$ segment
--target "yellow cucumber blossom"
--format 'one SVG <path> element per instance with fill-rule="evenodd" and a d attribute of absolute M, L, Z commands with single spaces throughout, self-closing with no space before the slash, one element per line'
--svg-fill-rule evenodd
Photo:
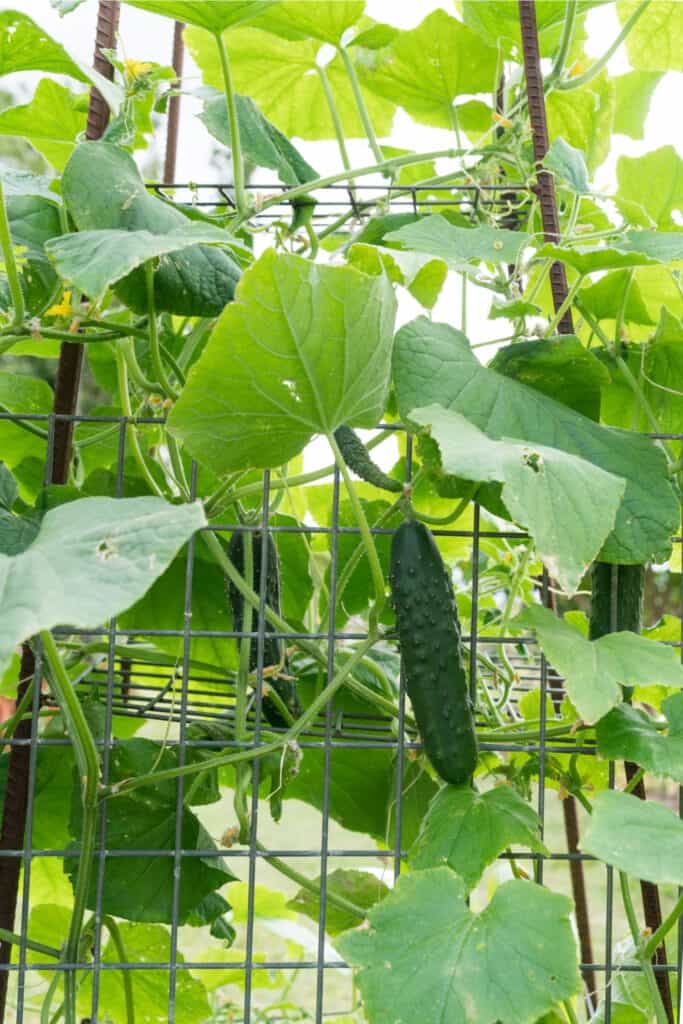
<path fill-rule="evenodd" d="M 127 80 L 132 81 L 133 79 L 142 77 L 151 70 L 153 65 L 151 63 L 138 61 L 126 58 L 124 61 L 124 66 Z"/>
<path fill-rule="evenodd" d="M 50 307 L 46 312 L 45 316 L 69 316 L 72 314 L 71 301 L 71 291 L 65 290 L 61 302 L 58 303 Z"/>

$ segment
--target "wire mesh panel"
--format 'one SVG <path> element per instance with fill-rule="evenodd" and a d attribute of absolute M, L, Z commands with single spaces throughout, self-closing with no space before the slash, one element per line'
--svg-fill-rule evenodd
<path fill-rule="evenodd" d="M 207 1021 L 326 1020 L 358 1013 L 349 975 L 333 944 L 340 928 L 356 923 L 346 909 L 339 873 L 353 868 L 365 871 L 372 899 L 400 875 L 422 814 L 437 787 L 426 767 L 397 666 L 397 644 L 390 631 L 364 672 L 323 698 L 345 660 L 369 634 L 362 618 L 335 599 L 360 531 L 340 514 L 343 496 L 337 469 L 325 479 L 315 513 L 295 519 L 273 510 L 273 498 L 284 486 L 266 472 L 258 481 L 259 500 L 246 522 L 219 515 L 189 542 L 170 570 L 136 609 L 97 629 L 56 631 L 73 682 L 97 737 L 105 792 L 95 842 L 86 936 L 78 963 L 55 962 L 46 922 L 60 933 L 59 906 L 52 920 L 46 908 L 79 853 L 64 822 L 50 813 L 57 785 L 71 791 L 74 764 L 38 641 L 30 736 L 5 742 L 30 749 L 29 824 L 23 849 L 2 852 L 22 861 L 20 945 L 10 969 L 16 1021 L 38 1021 L 40 999 L 61 973 L 79 967 L 79 1007 L 90 1003 L 90 1020 L 124 1020 L 124 1008 L 145 986 L 165 1000 L 158 1019 L 184 1019 L 191 1011 Z M 539 882 L 571 895 L 571 864 L 584 864 L 594 959 L 580 968 L 605 993 L 601 1019 L 610 1020 L 616 970 L 620 979 L 641 968 L 620 954 L 626 924 L 615 900 L 613 872 L 576 849 L 568 849 L 561 819 L 569 777 L 602 772 L 614 786 L 618 768 L 597 759 L 593 734 L 555 726 L 562 716 L 563 682 L 540 654 L 532 634 L 487 629 L 485 609 L 501 591 L 498 551 L 516 552 L 527 537 L 474 506 L 471 519 L 432 528 L 441 546 L 458 553 L 454 565 L 473 690 L 488 771 L 505 764 L 518 787 L 526 776 L 536 802 L 545 846 L 529 851 L 512 845 L 499 856 L 500 873 L 530 874 Z M 213 534 L 225 549 L 231 537 L 249 532 L 253 538 L 271 536 L 282 554 L 294 544 L 310 559 L 324 548 L 327 598 L 317 610 L 315 627 L 306 619 L 288 631 L 278 630 L 267 619 L 267 544 L 253 545 L 262 559 L 258 604 L 249 633 L 227 620 L 227 584 L 221 573 L 209 572 L 204 535 Z M 201 771 L 205 759 L 273 743 L 296 727 L 263 714 L 275 666 L 266 664 L 266 644 L 274 639 L 285 642 L 288 674 L 298 678 L 304 706 L 320 705 L 284 755 L 254 760 L 253 788 L 247 793 L 249 832 L 241 835 L 233 813 L 234 767 Z M 115 494 L 126 494 L 127 419 L 103 416 L 73 416 L 76 444 L 86 429 L 113 429 Z M 237 651 L 242 640 L 256 641 L 246 736 L 235 737 Z M 50 454 L 55 416 L 4 414 L 3 421 L 44 427 Z M 382 424 L 404 454 L 406 484 L 411 480 L 411 440 L 400 427 Z M 509 729 L 487 739 L 496 705 L 509 698 Z M 364 698 L 379 669 L 388 711 L 384 714 Z M 147 955 L 128 958 L 126 940 L 134 933 L 147 935 Z M 205 1012 L 195 1007 L 194 977 L 215 994 Z M 199 628 L 202 602 L 215 603 L 215 618 L 224 628 Z M 211 907 L 217 872 L 223 872 L 229 903 Z M 679 966 L 676 945 L 668 941 L 668 960 L 655 969 L 675 976 Z M 125 789 L 131 778 L 156 770 L 154 787 Z M 535 582 L 536 593 L 547 599 L 553 585 L 544 572 Z M 270 887 L 276 873 L 291 901 L 276 900 Z M 396 525 L 372 525 L 373 535 L 388 541 Z M 379 802 L 383 807 L 383 836 L 371 815 Z M 662 890 L 664 915 L 677 895 L 665 886 Z M 200 468 L 192 463 L 188 478 L 194 495 Z M 175 772 L 191 763 L 197 771 L 177 778 Z M 650 573 L 647 588 L 654 595 L 658 576 Z M 471 901 L 476 910 L 483 894 L 475 887 Z M 155 426 L 163 420 L 150 417 L 140 424 Z M 294 601 L 286 594 L 282 604 L 291 611 Z M 77 829 L 77 800 L 70 810 Z M 673 788 L 660 795 L 674 802 Z M 680 648 L 681 637 L 665 641 Z"/>

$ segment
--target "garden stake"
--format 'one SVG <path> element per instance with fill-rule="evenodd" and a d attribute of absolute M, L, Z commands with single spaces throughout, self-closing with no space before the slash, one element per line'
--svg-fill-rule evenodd
<path fill-rule="evenodd" d="M 167 185 L 173 184 L 175 178 L 181 96 L 178 94 L 171 96 L 168 106 L 168 117 L 163 182 Z M 185 27 L 183 22 L 176 21 L 174 25 L 172 64 L 177 76 L 173 86 L 178 89 L 181 87 L 182 79 L 184 51 L 183 32 Z"/>

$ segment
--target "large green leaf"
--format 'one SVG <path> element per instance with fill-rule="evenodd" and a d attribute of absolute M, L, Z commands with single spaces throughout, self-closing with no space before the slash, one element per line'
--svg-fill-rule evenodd
<path fill-rule="evenodd" d="M 632 71 L 614 78 L 616 93 L 616 104 L 614 126 L 614 131 L 639 140 L 644 138 L 644 127 L 653 94 L 662 76 L 661 72 L 639 71 Z"/>
<path fill-rule="evenodd" d="M 630 875 L 656 883 L 683 884 L 683 822 L 670 809 L 652 801 L 644 801 L 635 796 L 612 790 L 605 790 L 596 795 L 587 831 L 583 835 L 581 846 L 583 851 Z"/>
<path fill-rule="evenodd" d="M 376 425 L 385 408 L 388 389 L 395 304 L 393 292 L 386 276 L 366 276 L 350 267 L 317 265 L 296 256 L 276 254 L 271 248 L 245 274 L 239 286 L 236 301 L 224 311 L 169 418 L 169 429 L 184 443 L 190 453 L 218 475 L 237 468 L 277 466 L 299 453 L 315 433 L 332 433 L 341 423 L 369 427 Z"/>
<path fill-rule="evenodd" d="M 226 37 L 234 86 L 239 93 L 252 97 L 264 115 L 290 139 L 298 138 L 314 140 L 335 138 L 335 128 L 317 66 L 317 58 L 320 42 L 310 39 L 284 39 L 256 28 L 248 27 L 229 32 Z M 338 54 L 325 68 L 335 100 L 345 138 L 364 138 L 365 134 L 346 69 Z M 184 35 L 185 41 L 201 71 L 205 83 L 219 90 L 224 89 L 221 67 L 213 40 L 203 32 L 189 28 Z M 395 103 L 377 96 L 362 87 L 365 102 L 376 134 L 381 137 L 390 134 Z"/>
<path fill-rule="evenodd" d="M 603 73 L 581 88 L 569 91 L 553 91 L 547 98 L 548 133 L 551 139 L 561 136 L 573 147 L 583 152 L 588 170 L 592 174 L 605 161 L 610 149 L 615 106 L 615 81 Z"/>
<path fill-rule="evenodd" d="M 385 235 L 387 241 L 401 243 L 405 248 L 443 259 L 454 269 L 461 270 L 467 262 L 515 263 L 522 249 L 531 242 L 531 235 L 520 232 L 482 226 L 474 228 L 463 228 L 452 225 L 441 215 L 434 214 Z"/>
<path fill-rule="evenodd" d="M 561 135 L 553 140 L 543 160 L 543 166 L 552 172 L 558 181 L 567 185 L 575 192 L 581 195 L 590 193 L 590 187 L 587 169 L 583 152 L 570 145 Z"/>
<path fill-rule="evenodd" d="M 206 521 L 200 504 L 173 506 L 156 497 L 122 500 L 99 498 L 83 498 L 48 511 L 42 520 L 40 530 L 32 545 L 16 557 L 0 556 L 0 593 L 2 597 L 2 613 L 0 617 L 0 672 L 4 669 L 16 645 L 37 632 L 62 624 L 85 628 L 98 626 L 136 601 L 164 570 L 180 547 Z"/>
<path fill-rule="evenodd" d="M 78 136 L 85 130 L 87 103 L 87 95 L 76 95 L 60 84 L 49 79 L 42 79 L 38 84 L 32 100 L 27 104 L 8 108 L 0 112 L 0 135 L 20 136 L 26 139 L 59 171 L 63 169 L 73 150 Z"/>
<path fill-rule="evenodd" d="M 204 223 L 186 221 L 163 234 L 153 234 L 146 230 L 103 229 L 68 234 L 53 240 L 45 248 L 62 278 L 77 287 L 95 303 L 100 303 L 109 287 L 149 260 L 175 253 L 202 243 L 227 246 L 231 240 L 222 229 Z"/>
<path fill-rule="evenodd" d="M 626 43 L 629 60 L 634 68 L 652 71 L 683 70 L 683 8 L 677 0 L 658 0 L 649 5 L 628 34 Z M 638 6 L 637 0 L 620 0 L 617 4 L 617 12 L 622 24 L 632 15 Z"/>
<path fill-rule="evenodd" d="M 446 867 L 438 867 L 402 876 L 393 892 L 369 914 L 369 926 L 343 934 L 335 943 L 341 954 L 358 969 L 357 980 L 370 1024 L 406 1024 L 418 1020 L 423 1024 L 497 1024 L 533 1024 L 539 1016 L 579 990 L 575 945 L 570 920 L 571 900 L 527 881 L 512 880 L 499 887 L 484 912 L 474 916 L 466 905 L 464 883 Z"/>
<path fill-rule="evenodd" d="M 538 853 L 547 852 L 540 838 L 540 824 L 536 811 L 513 789 L 505 784 L 482 793 L 470 786 L 458 787 L 447 785 L 441 788 L 432 801 L 422 824 L 419 835 L 410 852 L 411 869 L 420 870 L 445 864 L 458 874 L 471 890 L 478 882 L 485 868 L 510 846 L 522 846 Z"/>
<path fill-rule="evenodd" d="M 69 211 L 80 231 L 93 231 L 117 229 L 128 231 L 148 231 L 154 236 L 187 229 L 189 221 L 181 212 L 162 200 L 148 193 L 134 160 L 125 150 L 105 142 L 84 142 L 77 147 L 69 160 L 62 179 L 63 195 Z M 240 270 L 229 255 L 213 247 L 198 245 L 187 250 L 168 254 L 155 274 L 155 302 L 157 310 L 192 316 L 217 316 L 232 298 Z M 120 299 L 137 312 L 147 312 L 147 293 L 144 268 L 138 268 L 116 286 L 115 290 Z"/>
<path fill-rule="evenodd" d="M 626 631 L 611 633 L 594 641 L 585 638 L 579 630 L 547 609 L 539 606 L 533 606 L 525 609 L 515 620 L 517 625 L 532 628 L 536 631 L 539 642 L 548 659 L 565 679 L 566 691 L 580 715 L 588 724 L 596 722 L 622 699 L 622 686 L 638 686 L 658 685 L 683 686 L 683 667 L 674 649 L 640 635 Z"/>
<path fill-rule="evenodd" d="M 287 39 L 310 38 L 336 46 L 340 44 L 344 33 L 355 24 L 363 16 L 366 0 L 309 0 L 305 4 L 295 0 L 282 0 L 271 7 L 259 21 L 259 27 Z"/>
<path fill-rule="evenodd" d="M 420 318 L 404 326 L 396 335 L 394 354 L 394 376 L 400 415 L 406 418 L 412 409 L 436 403 L 461 414 L 491 438 L 515 437 L 531 444 L 542 444 L 574 454 L 627 481 L 626 491 L 613 530 L 600 554 L 606 561 L 629 563 L 666 560 L 670 552 L 670 538 L 678 528 L 679 518 L 676 496 L 670 481 L 664 453 L 646 437 L 600 426 L 527 386 L 480 365 L 463 334 L 451 327 Z"/>
<path fill-rule="evenodd" d="M 669 231 L 634 230 L 625 232 L 623 236 L 615 243 L 619 250 L 626 253 L 636 253 L 647 256 L 649 260 L 666 263 L 683 260 L 683 232 L 677 231 Z"/>
<path fill-rule="evenodd" d="M 327 893 L 347 899 L 363 909 L 369 909 L 389 892 L 385 883 L 369 872 L 339 868 L 329 873 L 327 877 Z M 358 916 L 347 910 L 342 909 L 328 902 L 326 906 L 325 927 L 326 933 L 333 936 L 352 927 L 358 923 Z M 320 898 L 307 889 L 302 889 L 288 902 L 287 907 L 308 917 L 318 924 L 320 913 Z M 321 880 L 316 879 L 318 886 Z"/>
<path fill-rule="evenodd" d="M 0 76 L 20 71 L 35 70 L 67 75 L 75 79 L 85 82 L 87 78 L 83 71 L 69 56 L 63 47 L 54 40 L 27 15 L 16 10 L 5 10 L 0 13 Z"/>
<path fill-rule="evenodd" d="M 282 182 L 293 185 L 316 179 L 318 174 L 305 160 L 284 134 L 277 129 L 261 112 L 252 98 L 236 95 L 235 100 L 242 152 L 245 158 L 260 167 L 268 168 L 277 172 Z M 200 118 L 213 136 L 226 146 L 231 147 L 230 122 L 225 96 L 218 96 L 206 101 Z"/>
<path fill-rule="evenodd" d="M 447 277 L 449 267 L 442 259 L 407 250 L 401 250 L 355 242 L 348 251 L 348 262 L 365 273 L 376 274 L 384 270 L 392 281 L 402 285 L 426 308 L 431 309 L 437 300 Z"/>
<path fill-rule="evenodd" d="M 539 556 L 565 591 L 573 593 L 613 527 L 625 488 L 625 479 L 604 471 L 592 463 L 562 450 L 511 439 L 493 440 L 457 412 L 433 405 L 409 411 L 408 420 L 427 428 L 440 449 L 442 469 L 448 474 L 472 481 L 502 484 L 502 499 L 511 517 L 528 531 L 534 542 Z"/>
<path fill-rule="evenodd" d="M 33 315 L 39 315 L 53 300 L 58 284 L 58 278 L 48 260 L 44 246 L 47 240 L 60 234 L 61 228 L 58 207 L 53 200 L 33 195 L 10 195 L 5 202 L 13 245 L 20 247 L 21 258 L 19 262 L 21 273 L 21 283 L 28 312 Z M 12 301 L 4 273 L 0 278 L 0 308 L 8 309 Z"/>
<path fill-rule="evenodd" d="M 667 145 L 636 157 L 620 156 L 617 165 L 618 190 L 614 200 L 620 210 L 631 223 L 647 228 L 652 227 L 666 230 L 679 228 L 673 214 L 683 212 L 683 160 L 672 145 Z"/>
<path fill-rule="evenodd" d="M 624 269 L 610 272 L 594 284 L 581 290 L 579 294 L 581 307 L 598 320 L 616 320 L 621 311 L 624 322 L 649 326 L 654 324 L 643 299 L 639 286 L 629 271 Z"/>
<path fill-rule="evenodd" d="M 230 27 L 256 18 L 272 4 L 275 0 L 212 0 L 208 2 L 204 0 L 125 0 L 129 5 L 216 33 L 221 32 Z"/>
<path fill-rule="evenodd" d="M 500 348 L 489 364 L 490 368 L 510 378 L 522 382 L 597 422 L 600 417 L 600 400 L 601 388 L 609 383 L 609 375 L 598 359 L 574 335 L 565 335 L 546 340 L 520 341 Z"/>
<path fill-rule="evenodd" d="M 683 783 L 683 694 L 679 693 L 666 699 L 661 706 L 668 722 L 668 730 L 666 734 L 657 728 L 651 717 L 644 712 L 626 704 L 621 704 L 616 707 L 598 723 L 596 731 L 598 750 L 601 756 L 610 759 L 628 760 L 638 764 L 650 772 Z"/>
<path fill-rule="evenodd" d="M 497 50 L 486 45 L 477 34 L 441 9 L 429 14 L 416 28 L 398 33 L 391 46 L 389 57 L 363 76 L 368 88 L 401 106 L 413 117 L 422 123 L 435 127 L 453 129 L 453 101 L 462 94 L 489 92 L 494 88 L 498 57 Z"/>

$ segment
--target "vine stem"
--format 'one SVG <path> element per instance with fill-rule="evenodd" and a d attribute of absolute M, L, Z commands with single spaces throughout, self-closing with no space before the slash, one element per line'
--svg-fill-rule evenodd
<path fill-rule="evenodd" d="M 670 913 L 664 920 L 660 926 L 651 936 L 645 944 L 642 951 L 643 957 L 650 961 L 663 941 L 668 933 L 675 924 L 683 912 L 683 895 L 681 895 Z"/>
<path fill-rule="evenodd" d="M 555 313 L 545 333 L 544 338 L 547 338 L 552 335 L 566 312 L 570 307 L 583 282 L 584 276 L 579 274 L 559 307 Z"/>
<path fill-rule="evenodd" d="M 579 1024 L 574 1008 L 570 1000 L 564 1000 L 562 1003 L 563 1008 L 570 1024 Z"/>
<path fill-rule="evenodd" d="M 0 928 L 0 940 L 18 946 L 25 943 L 27 949 L 43 954 L 57 960 L 61 960 L 62 954 L 59 949 L 28 939 L 4 928 Z"/>
<path fill-rule="evenodd" d="M 385 588 L 384 575 L 366 517 L 349 470 L 339 448 L 334 434 L 331 432 L 326 436 L 333 452 L 337 466 L 342 475 L 352 508 L 360 530 L 361 536 L 368 559 L 375 592 L 375 602 L 369 613 L 369 622 L 371 632 L 375 628 L 385 602 Z"/>
<path fill-rule="evenodd" d="M 384 156 L 378 144 L 368 111 L 363 97 L 355 68 L 346 48 L 340 44 L 338 49 L 344 63 L 354 96 L 355 101 L 367 139 L 375 159 L 379 163 L 383 162 Z"/>
<path fill-rule="evenodd" d="M 593 63 L 584 73 L 573 78 L 566 79 L 552 83 L 553 87 L 559 90 L 566 91 L 580 88 L 594 79 L 603 69 L 627 37 L 631 30 L 649 5 L 650 0 L 643 0 L 627 20 L 611 45 L 600 58 Z"/>
<path fill-rule="evenodd" d="M 156 496 L 163 498 L 163 493 L 152 475 L 141 451 L 135 427 L 132 422 L 128 422 L 126 426 L 127 437 L 135 460 L 147 484 Z M 128 388 L 127 366 L 124 354 L 120 346 L 115 346 L 115 353 L 119 398 L 123 412 L 127 419 L 132 420 L 133 415 Z"/>
<path fill-rule="evenodd" d="M 371 633 L 355 650 L 352 656 L 289 729 L 276 740 L 256 747 L 228 754 L 221 755 L 184 766 L 140 775 L 114 786 L 104 787 L 100 793 L 101 797 L 116 796 L 144 786 L 201 772 L 211 768 L 252 761 L 277 751 L 290 743 L 294 743 L 302 731 L 311 723 L 337 690 L 363 659 L 365 655 L 377 642 L 380 636 L 376 633 Z"/>
<path fill-rule="evenodd" d="M 278 857 L 267 855 L 263 859 L 282 874 L 316 897 L 320 900 L 320 886 L 313 880 L 293 869 Z M 364 921 L 366 915 L 365 910 L 343 897 L 333 893 L 328 889 L 326 896 L 326 902 L 336 907 L 340 910 L 352 914 Z M 267 849 L 261 842 L 257 841 L 256 848 L 261 851 Z"/>
<path fill-rule="evenodd" d="M 126 965 L 129 961 L 128 956 L 118 924 L 110 915 L 104 915 L 101 922 L 107 929 L 117 952 L 119 963 Z M 135 1007 L 132 980 L 132 972 L 124 967 L 121 971 L 124 993 L 124 998 L 126 1010 L 126 1024 L 135 1024 Z"/>
<path fill-rule="evenodd" d="M 174 399 L 178 397 L 167 376 L 161 355 L 155 304 L 154 289 L 154 274 L 152 261 L 148 260 L 145 264 L 145 270 L 149 324 L 149 330 L 150 352 L 155 373 L 158 381 L 167 397 Z"/>
<path fill-rule="evenodd" d="M 83 922 L 87 901 L 96 839 L 98 811 L 99 762 L 95 743 L 80 703 L 61 659 L 56 643 L 49 631 L 41 631 L 40 636 L 44 651 L 51 670 L 51 685 L 67 726 L 83 788 L 81 793 L 83 813 L 77 877 L 74 885 L 74 903 L 62 962 L 78 963 Z M 64 986 L 65 1024 L 76 1024 L 76 975 L 72 968 L 65 971 Z"/>
<path fill-rule="evenodd" d="M 3 185 L 0 179 L 0 242 L 7 279 L 13 306 L 13 315 L 12 326 L 18 326 L 23 323 L 25 316 L 25 303 L 17 268 L 5 202 Z"/>
<path fill-rule="evenodd" d="M 343 167 L 349 172 L 351 166 L 344 133 L 337 105 L 330 85 L 328 76 L 324 67 L 316 65 L 330 113 Z M 348 183 L 352 189 L 355 185 L 351 178 Z"/>
<path fill-rule="evenodd" d="M 570 48 L 573 36 L 577 6 L 575 0 L 566 0 L 562 31 L 562 35 L 559 48 L 549 76 L 545 83 L 550 87 L 560 79 Z"/>
<path fill-rule="evenodd" d="M 249 680 L 249 669 L 251 646 L 250 634 L 252 630 L 253 607 L 248 601 L 243 602 L 241 629 L 247 636 L 242 638 L 239 643 L 239 661 L 237 677 L 235 709 L 235 738 L 239 743 L 246 738 L 247 704 Z M 248 842 L 249 832 L 249 817 L 247 805 L 247 792 L 249 780 L 249 766 L 245 764 L 235 767 L 235 784 L 234 805 L 240 828 L 240 842 L 244 843 Z M 248 586 L 253 589 L 254 566 L 253 549 L 253 539 L 251 533 L 244 533 L 243 538 L 244 570 L 244 579 Z"/>
<path fill-rule="evenodd" d="M 644 957 L 644 947 L 630 891 L 628 877 L 625 872 L 620 871 L 619 876 L 622 899 L 632 936 L 637 956 L 647 983 L 649 992 L 656 1018 L 658 1024 L 669 1024 L 667 1015 L 660 994 L 652 964 L 650 959 Z"/>
<path fill-rule="evenodd" d="M 233 167 L 233 180 L 238 221 L 248 215 L 247 197 L 245 191 L 244 172 L 238 119 L 228 53 L 222 33 L 217 32 L 214 36 L 221 66 L 230 126 L 232 163 Z"/>

